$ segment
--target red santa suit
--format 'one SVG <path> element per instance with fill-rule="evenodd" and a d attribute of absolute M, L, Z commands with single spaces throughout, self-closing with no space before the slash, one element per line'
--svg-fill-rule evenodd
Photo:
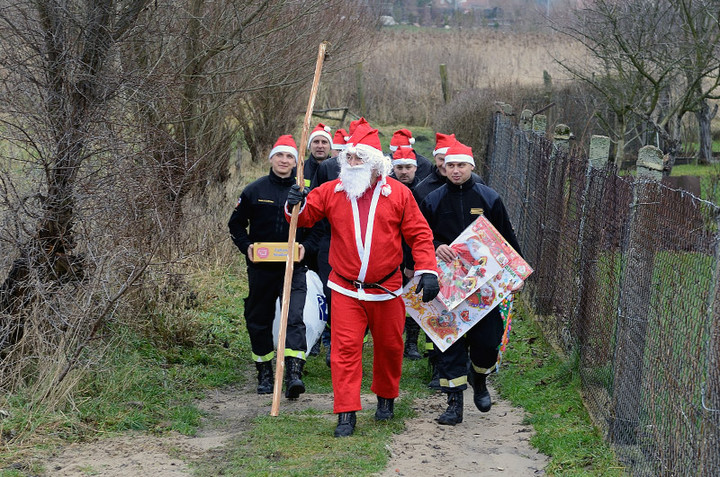
<path fill-rule="evenodd" d="M 398 396 L 404 346 L 402 336 L 405 320 L 405 307 L 401 297 L 402 287 L 401 263 L 403 258 L 402 239 L 409 245 L 416 265 L 414 274 L 430 273 L 437 274 L 437 265 L 431 231 L 409 189 L 395 179 L 382 176 L 358 198 L 351 200 L 345 192 L 339 179 L 328 182 L 310 192 L 298 217 L 298 227 L 309 227 L 326 216 L 331 226 L 331 240 L 329 254 L 330 274 L 327 286 L 332 289 L 331 366 L 334 394 L 334 413 L 361 410 L 360 391 L 362 376 L 362 349 L 365 330 L 369 328 L 373 336 L 374 352 L 372 391 L 380 397 L 391 399 Z"/>

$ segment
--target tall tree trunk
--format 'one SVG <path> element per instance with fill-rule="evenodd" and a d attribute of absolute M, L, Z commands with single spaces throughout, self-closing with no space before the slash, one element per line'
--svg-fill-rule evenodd
<path fill-rule="evenodd" d="M 718 106 L 716 103 L 711 109 L 706 99 L 701 102 L 701 108 L 695 114 L 697 120 L 699 133 L 699 147 L 697 160 L 699 164 L 709 164 L 712 159 L 712 146 L 711 123 L 718 110 Z"/>

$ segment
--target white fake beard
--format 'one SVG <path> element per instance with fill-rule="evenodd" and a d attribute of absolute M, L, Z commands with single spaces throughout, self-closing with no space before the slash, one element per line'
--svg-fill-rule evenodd
<path fill-rule="evenodd" d="M 362 195 L 370 186 L 373 169 L 372 164 L 366 163 L 360 165 L 354 166 L 349 165 L 346 161 L 341 166 L 341 170 L 339 175 L 344 189 L 349 199 L 356 199 Z"/>

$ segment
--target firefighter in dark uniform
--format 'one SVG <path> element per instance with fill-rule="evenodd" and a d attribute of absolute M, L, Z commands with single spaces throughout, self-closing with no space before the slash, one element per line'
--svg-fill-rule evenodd
<path fill-rule="evenodd" d="M 282 295 L 285 271 L 285 262 L 253 261 L 253 249 L 256 242 L 288 242 L 289 225 L 285 217 L 284 208 L 290 187 L 295 183 L 295 169 L 297 162 L 297 148 L 291 135 L 284 135 L 277 140 L 270 154 L 271 169 L 268 175 L 260 178 L 248 185 L 243 191 L 229 221 L 229 230 L 233 241 L 246 258 L 249 287 L 248 295 L 245 300 L 244 315 L 251 344 L 252 358 L 256 365 L 258 376 L 257 394 L 269 394 L 273 392 L 273 367 L 274 349 L 272 329 L 276 299 Z M 297 228 L 300 264 L 294 265 L 286 335 L 285 362 L 285 397 L 295 399 L 306 390 L 302 376 L 307 350 L 303 313 L 307 290 L 305 275 L 307 268 L 302 261 L 304 254 L 315 251 L 303 241 L 306 230 Z"/>
<path fill-rule="evenodd" d="M 390 175 L 405 185 L 412 191 L 414 187 L 420 182 L 416 174 L 418 168 L 416 156 L 411 148 L 400 147 L 395 150 L 392 157 L 392 163 L 393 169 Z M 417 346 L 420 329 L 420 327 L 412 317 L 406 315 L 405 328 L 405 334 L 404 357 L 413 360 L 418 360 L 422 358 Z M 412 259 L 411 251 L 403 240 L 403 287 L 414 276 L 414 263 Z"/>
<path fill-rule="evenodd" d="M 428 194 L 439 188 L 447 182 L 447 175 L 444 163 L 445 156 L 450 146 L 457 142 L 454 134 L 436 133 L 436 143 L 433 152 L 434 164 L 432 165 L 431 172 L 413 188 L 413 194 L 418 204 L 420 204 Z M 426 336 L 425 350 L 431 369 L 432 376 L 428 386 L 433 389 L 440 389 L 439 377 L 437 364 L 439 357 L 439 353 L 430 339 Z M 480 176 L 472 172 L 471 176 L 474 182 L 484 184 Z"/>
<path fill-rule="evenodd" d="M 493 189 L 473 181 L 471 174 L 474 164 L 471 148 L 457 142 L 447 150 L 444 160 L 448 182 L 428 195 L 422 202 L 420 207 L 432 230 L 438 259 L 450 262 L 457 258 L 455 253 L 448 245 L 482 214 L 486 217 L 516 251 L 521 252 L 507 212 L 499 195 Z M 497 306 L 439 356 L 438 366 L 441 390 L 448 394 L 448 409 L 437 419 L 440 424 L 454 425 L 463 421 L 463 392 L 467 387 L 468 377 L 467 360 L 469 355 L 472 366 L 471 373 L 474 390 L 474 403 L 481 412 L 489 412 L 492 402 L 486 384 L 486 377 L 496 369 L 498 350 L 503 334 L 503 321 Z"/>
<path fill-rule="evenodd" d="M 320 164 L 331 157 L 333 146 L 331 134 L 331 128 L 319 122 L 318 125 L 311 131 L 308 142 L 307 147 L 310 152 L 309 156 L 304 162 L 303 174 L 304 178 L 304 183 L 306 187 L 310 186 L 313 179 Z"/>
<path fill-rule="evenodd" d="M 412 134 L 408 129 L 401 129 L 394 132 L 390 142 L 389 148 L 391 152 L 390 156 L 399 149 L 409 149 L 415 157 L 417 168 L 415 175 L 418 179 L 418 182 L 421 181 L 430 174 L 432 167 L 432 163 L 426 158 L 413 149 L 413 144 L 415 143 L 415 139 Z"/>

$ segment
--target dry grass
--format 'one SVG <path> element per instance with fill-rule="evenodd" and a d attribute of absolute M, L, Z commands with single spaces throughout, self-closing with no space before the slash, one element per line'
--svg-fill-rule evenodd
<path fill-rule="evenodd" d="M 497 88 L 515 85 L 520 86 L 543 85 L 543 71 L 548 72 L 556 84 L 566 82 L 568 78 L 554 61 L 553 56 L 565 56 L 581 49 L 570 49 L 566 39 L 551 33 L 517 33 L 487 29 L 463 30 L 444 30 L 428 28 L 417 31 L 399 30 L 384 30 L 378 46 L 363 63 L 363 78 L 367 117 L 381 123 L 402 123 L 414 125 L 429 125 L 443 101 L 439 70 L 440 63 L 447 65 L 450 87 L 453 94 L 470 89 Z M 350 69 L 326 79 L 322 99 L 327 106 L 349 106 L 352 111 L 359 112 L 357 93 L 356 70 Z"/>

